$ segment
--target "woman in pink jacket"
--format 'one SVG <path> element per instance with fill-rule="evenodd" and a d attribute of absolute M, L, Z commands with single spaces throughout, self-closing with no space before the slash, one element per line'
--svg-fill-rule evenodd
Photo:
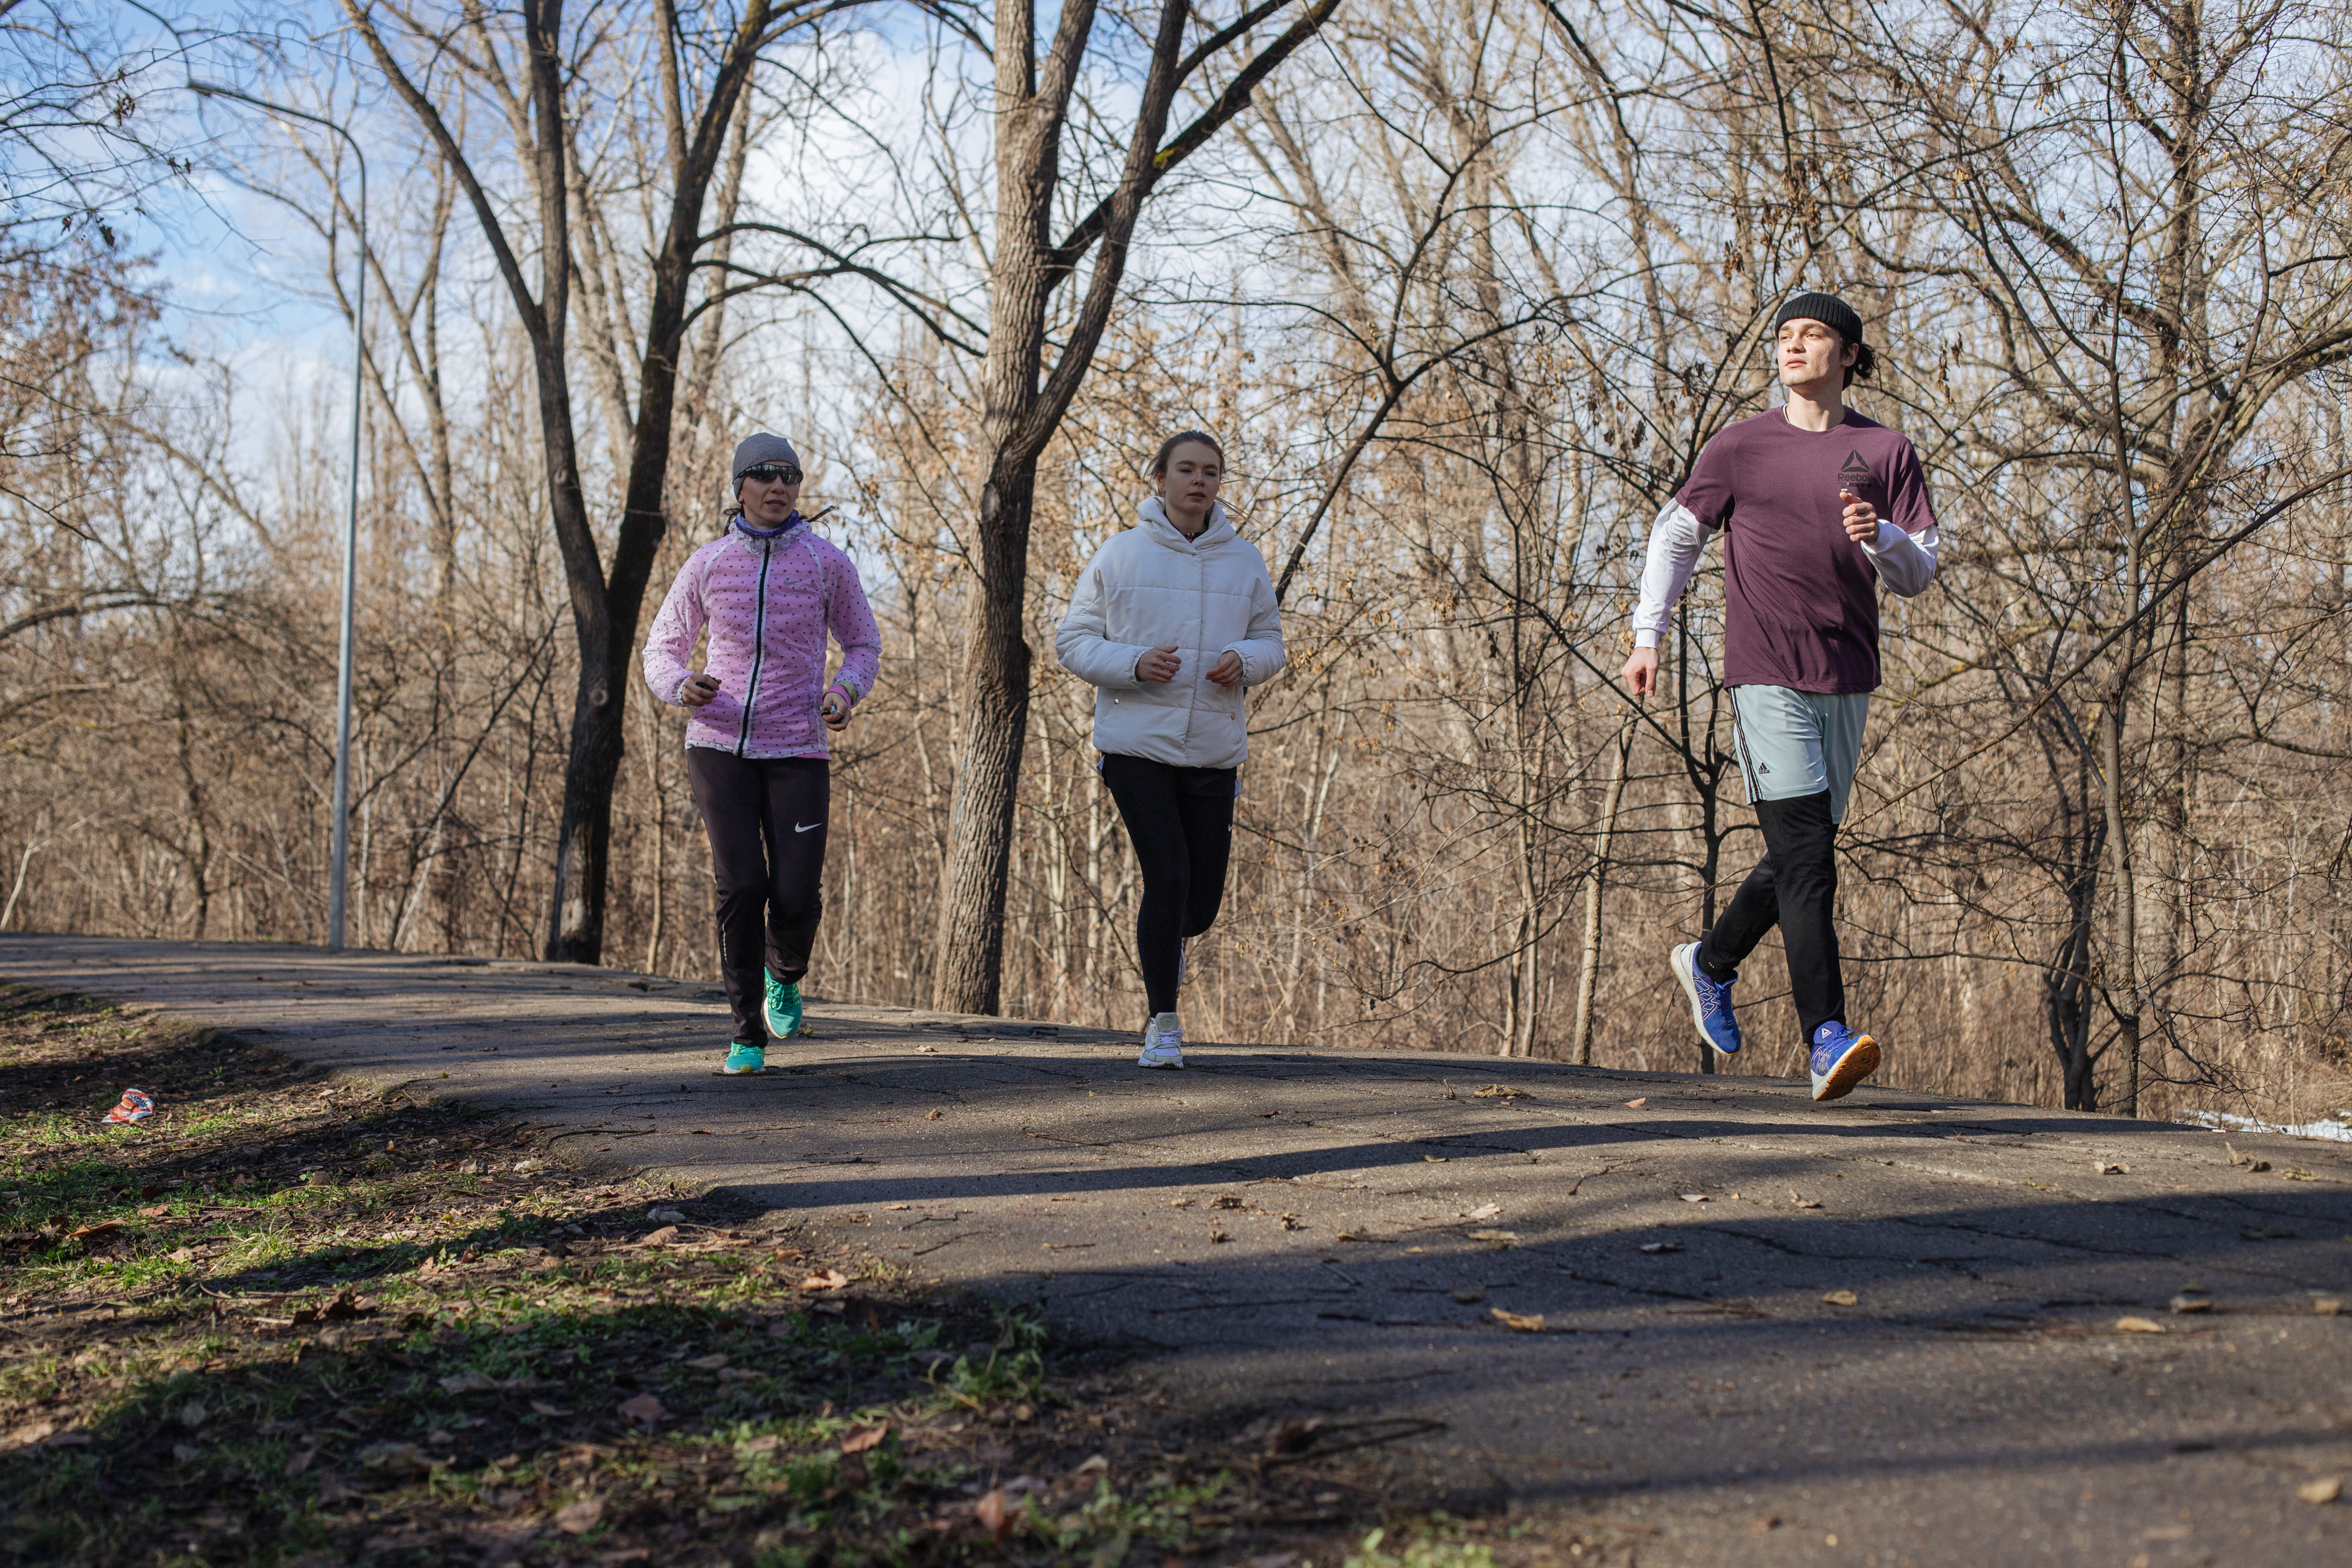
<path fill-rule="evenodd" d="M 879 634 L 855 566 L 840 549 L 818 538 L 795 509 L 803 474 L 793 448 L 780 436 L 757 434 L 738 445 L 731 466 L 735 496 L 723 537 L 696 550 L 677 575 L 648 634 L 642 668 L 650 689 L 664 702 L 694 709 L 687 737 L 689 782 L 710 841 L 717 891 L 720 960 L 735 1031 L 723 1071 L 762 1072 L 768 1035 L 787 1040 L 799 1030 L 803 1009 L 798 985 L 806 972 L 822 914 L 821 881 L 829 810 L 828 730 L 842 730 L 878 673 Z M 827 682 L 827 632 L 843 649 L 842 664 Z M 702 672 L 690 664 L 696 643 L 707 628 L 709 642 Z"/>

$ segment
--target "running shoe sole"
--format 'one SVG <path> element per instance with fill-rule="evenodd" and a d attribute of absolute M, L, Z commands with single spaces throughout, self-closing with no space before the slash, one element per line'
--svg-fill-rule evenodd
<path fill-rule="evenodd" d="M 1719 1055 L 1737 1054 L 1722 1051 L 1706 1028 L 1704 1007 L 1696 988 L 1694 972 L 1697 943 L 1678 946 L 1670 950 L 1670 966 L 1689 999 L 1695 1027 L 1702 1041 Z"/>
<path fill-rule="evenodd" d="M 1856 1036 L 1853 1045 L 1840 1060 L 1828 1075 L 1816 1078 L 1812 1097 L 1816 1103 L 1843 1098 L 1877 1070 L 1883 1055 L 1874 1038 L 1867 1035 Z"/>

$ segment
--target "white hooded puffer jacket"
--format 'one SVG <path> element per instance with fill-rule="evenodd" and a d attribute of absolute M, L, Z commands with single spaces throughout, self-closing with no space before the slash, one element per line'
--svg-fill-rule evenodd
<path fill-rule="evenodd" d="M 1138 526 L 1106 541 L 1081 573 L 1055 642 L 1063 666 L 1097 687 L 1094 738 L 1098 750 L 1191 768 L 1235 768 L 1244 762 L 1248 748 L 1243 691 L 1270 679 L 1286 664 L 1277 603 L 1265 562 L 1256 547 L 1240 538 L 1218 507 L 1197 540 L 1188 538 L 1169 520 L 1159 497 L 1142 503 Z M 1179 650 L 1180 672 L 1167 684 L 1139 681 L 1135 666 L 1151 648 L 1173 645 Z M 1205 675 L 1227 649 L 1240 655 L 1244 679 L 1234 686 L 1219 686 Z"/>

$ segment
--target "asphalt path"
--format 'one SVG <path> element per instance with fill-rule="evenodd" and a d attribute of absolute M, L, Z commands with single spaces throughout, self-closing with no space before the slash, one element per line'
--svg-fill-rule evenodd
<path fill-rule="evenodd" d="M 466 1099 L 546 1127 L 568 1159 L 667 1176 L 725 1203 L 836 1227 L 919 1279 L 1042 1305 L 1064 1333 L 1123 1347 L 1185 1407 L 1243 1428 L 1269 1417 L 1318 1418 L 1361 1487 L 1394 1499 L 1596 1521 L 1638 1542 L 1643 1564 L 2352 1563 L 2352 1512 L 2301 1497 L 2352 1472 L 2352 1147 L 1871 1089 L 1821 1107 L 1793 1081 L 1609 1071 L 1459 1055 L 1189 1045 L 1181 1073 L 1138 1070 L 1129 1039 L 1050 1024 L 821 1003 L 768 1076 L 723 1078 L 724 998 L 704 983 L 559 965 L 17 935 L 0 936 L 0 979 L 94 995 L 226 1030 L 385 1088 Z"/>

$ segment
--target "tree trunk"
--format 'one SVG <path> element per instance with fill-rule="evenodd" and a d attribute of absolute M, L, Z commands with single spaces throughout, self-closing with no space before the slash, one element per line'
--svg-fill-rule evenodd
<path fill-rule="evenodd" d="M 1572 1036 L 1575 1059 L 1580 1065 L 1591 1066 L 1593 1014 L 1601 946 L 1603 891 L 1613 836 L 1625 786 L 1635 719 L 1630 715 L 1616 738 L 1617 755 L 1603 802 L 1601 832 L 1596 845 L 1593 867 L 1587 883 L 1579 983 Z"/>
<path fill-rule="evenodd" d="M 993 1014 L 1000 1009 L 1003 940 L 1020 768 L 1025 745 L 1033 654 L 1024 632 L 1027 544 L 1034 499 L 1035 464 L 1030 461 L 1002 465 L 982 495 L 981 597 L 965 666 L 965 728 L 952 798 L 952 840 L 941 911 L 933 1005 L 942 1010 Z"/>
<path fill-rule="evenodd" d="M 2100 715 L 2104 805 L 2115 884 L 2116 965 L 2120 979 L 2120 1000 L 2116 984 L 2109 987 L 2109 1003 L 2119 1021 L 2124 1078 L 2121 1112 L 2127 1116 L 2137 1116 L 2140 1073 L 2142 1009 L 2137 973 L 2136 886 L 2128 838 L 2122 820 L 2120 770 L 2122 702 L 2119 694 L 2106 704 Z"/>

